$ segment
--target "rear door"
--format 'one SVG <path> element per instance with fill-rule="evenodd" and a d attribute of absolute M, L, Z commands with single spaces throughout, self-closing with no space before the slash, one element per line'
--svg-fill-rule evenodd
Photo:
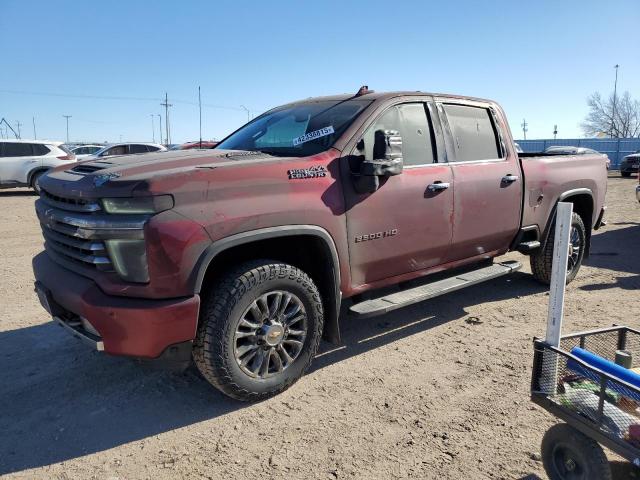
<path fill-rule="evenodd" d="M 34 155 L 33 147 L 31 143 L 15 142 L 3 142 L 2 155 L 0 159 L 0 180 L 4 183 L 27 183 L 27 172 L 41 165 L 41 159 Z"/>
<path fill-rule="evenodd" d="M 507 250 L 520 227 L 522 192 L 522 180 L 519 161 L 513 149 L 507 149 L 502 132 L 508 131 L 498 111 L 490 104 L 479 102 L 468 102 L 440 100 L 437 105 L 444 128 L 448 133 L 448 151 L 455 189 L 453 224 L 453 241 L 448 260 L 452 261 L 474 257 L 494 256 Z"/>
<path fill-rule="evenodd" d="M 453 190 L 451 169 L 444 159 L 442 136 L 439 123 L 432 121 L 433 109 L 429 110 L 428 102 L 407 100 L 384 107 L 365 123 L 355 139 L 357 143 L 349 158 L 349 169 L 344 184 L 349 248 L 352 280 L 355 285 L 362 285 L 421 270 L 443 263 L 451 242 L 452 230 L 449 222 L 453 204 Z M 358 159 L 373 159 L 375 131 L 394 130 L 399 132 L 403 140 L 402 149 L 404 169 L 401 174 L 381 179 L 379 189 L 372 193 L 357 193 L 350 179 L 359 166 Z M 433 192 L 429 191 L 429 185 L 440 182 L 444 188 Z"/>

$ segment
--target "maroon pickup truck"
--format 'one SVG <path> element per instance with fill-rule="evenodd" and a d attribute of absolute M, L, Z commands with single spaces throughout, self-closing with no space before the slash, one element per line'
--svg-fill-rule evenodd
<path fill-rule="evenodd" d="M 321 338 L 340 343 L 339 314 L 341 303 L 349 298 L 351 314 L 370 317 L 517 270 L 520 263 L 492 261 L 512 249 L 529 255 L 534 277 L 546 283 L 550 277 L 555 206 L 561 200 L 574 203 L 568 278 L 573 279 L 589 249 L 591 233 L 602 225 L 607 174 L 603 155 L 559 156 L 517 154 L 503 110 L 495 102 L 474 98 L 417 92 L 375 93 L 364 87 L 356 94 L 306 99 L 269 110 L 230 135 L 213 150 L 171 152 L 93 160 L 55 169 L 40 180 L 41 194 L 35 205 L 45 240 L 45 250 L 33 259 L 37 293 L 44 307 L 59 324 L 105 353 L 183 364 L 193 359 L 205 378 L 229 396 L 244 400 L 262 399 L 286 389 L 303 374 L 313 359 Z M 425 276 L 442 271 L 437 280 Z"/>

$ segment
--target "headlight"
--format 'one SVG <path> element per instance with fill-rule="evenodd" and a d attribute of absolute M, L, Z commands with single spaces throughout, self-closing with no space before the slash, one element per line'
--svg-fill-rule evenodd
<path fill-rule="evenodd" d="M 116 271 L 124 280 L 139 283 L 145 283 L 149 281 L 148 267 L 147 262 L 145 240 L 141 239 L 114 239 L 105 241 L 106 247 L 114 267 Z"/>
<path fill-rule="evenodd" d="M 172 195 L 159 195 L 157 196 L 151 196 L 124 198 L 106 198 L 102 199 L 102 204 L 105 211 L 110 214 L 155 214 L 173 208 L 174 204 Z"/>

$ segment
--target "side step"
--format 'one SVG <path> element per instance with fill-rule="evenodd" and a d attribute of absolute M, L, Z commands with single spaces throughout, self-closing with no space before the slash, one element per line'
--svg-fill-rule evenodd
<path fill-rule="evenodd" d="M 534 241 L 521 242 L 517 247 L 517 251 L 521 253 L 527 253 L 537 249 L 541 247 L 541 242 L 536 240 L 532 240 Z"/>
<path fill-rule="evenodd" d="M 506 261 L 440 280 L 402 291 L 386 295 L 382 297 L 361 302 L 350 307 L 350 312 L 360 318 L 364 318 L 384 314 L 393 310 L 423 301 L 473 285 L 505 275 L 518 270 L 522 267 L 521 263 L 516 261 Z"/>

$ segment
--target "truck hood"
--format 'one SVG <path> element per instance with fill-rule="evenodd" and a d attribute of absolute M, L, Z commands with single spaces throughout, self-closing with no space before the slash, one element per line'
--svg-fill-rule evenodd
<path fill-rule="evenodd" d="M 136 155 L 116 156 L 79 162 L 59 167 L 50 172 L 38 182 L 47 193 L 62 197 L 100 198 L 106 196 L 133 196 L 153 190 L 153 181 L 169 177 L 176 182 L 193 175 L 194 171 L 227 167 L 235 167 L 249 163 L 253 164 L 260 163 L 279 162 L 287 159 L 257 152 L 214 149 L 210 150 L 189 150 L 151 153 Z"/>

